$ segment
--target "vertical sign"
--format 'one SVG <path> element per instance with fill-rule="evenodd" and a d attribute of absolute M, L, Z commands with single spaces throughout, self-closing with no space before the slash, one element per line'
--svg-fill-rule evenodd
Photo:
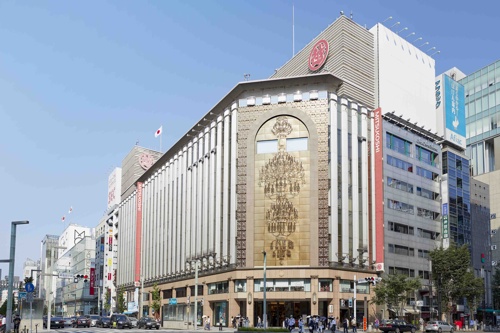
<path fill-rule="evenodd" d="M 442 218 L 442 244 L 443 248 L 447 249 L 450 243 L 449 234 L 449 204 L 448 181 L 448 174 L 443 174 L 441 180 L 441 194 L 442 210 L 441 214 Z"/>
<path fill-rule="evenodd" d="M 92 267 L 90 269 L 90 284 L 89 293 L 90 295 L 94 295 L 95 281 L 95 269 L 96 268 Z"/>
<path fill-rule="evenodd" d="M 374 110 L 374 166 L 375 192 L 375 224 L 376 222 L 375 231 L 376 253 L 376 257 L 375 259 L 377 263 L 384 263 L 384 204 L 383 159 L 383 144 L 382 140 L 383 136 L 382 121 L 382 111 L 380 107 Z"/>
<path fill-rule="evenodd" d="M 140 272 L 141 260 L 141 250 L 142 228 L 142 200 L 143 202 L 142 182 L 137 182 L 136 187 L 136 242 L 135 247 L 136 245 L 135 252 L 135 281 L 140 281 L 140 277 L 141 271 Z"/>

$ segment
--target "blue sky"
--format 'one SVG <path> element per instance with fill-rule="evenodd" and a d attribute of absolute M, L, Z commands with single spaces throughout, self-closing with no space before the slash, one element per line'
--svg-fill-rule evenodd
<path fill-rule="evenodd" d="M 60 234 L 68 222 L 89 226 L 96 226 L 106 209 L 108 175 L 138 141 L 141 146 L 159 150 L 159 141 L 153 134 L 163 124 L 163 150 L 167 149 L 228 92 L 249 73 L 251 79 L 265 79 L 292 57 L 292 0 L 166 0 L 159 1 L 0 1 L 0 178 L 3 183 L 0 212 L 0 260 L 9 258 L 10 220 L 30 220 L 30 225 L 18 227 L 15 274 L 20 276 L 25 258 L 39 259 L 40 243 L 45 234 Z M 336 19 L 342 10 L 367 29 L 393 15 L 387 26 L 400 22 L 399 28 L 409 27 L 406 33 L 414 32 L 442 53 L 435 56 L 437 74 L 455 66 L 468 74 L 498 59 L 500 44 L 497 24 L 500 10 L 500 1 L 481 1 L 481 6 L 470 7 L 470 1 L 332 0 L 295 0 L 295 51 L 298 51 Z M 8 264 L 0 264 L 3 276 L 8 275 Z M 67 215 L 66 224 L 61 222 L 62 215 Z M 73 214 L 67 214 L 72 205 Z"/>

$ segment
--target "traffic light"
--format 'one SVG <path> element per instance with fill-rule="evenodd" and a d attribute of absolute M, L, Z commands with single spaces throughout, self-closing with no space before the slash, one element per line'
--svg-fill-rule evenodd
<path fill-rule="evenodd" d="M 374 285 L 376 284 L 377 280 L 377 278 L 373 277 L 366 277 L 365 280 L 366 281 L 371 284 Z"/>
<path fill-rule="evenodd" d="M 74 282 L 76 283 L 80 280 L 78 279 L 82 279 L 85 281 L 83 282 L 88 282 L 88 275 L 84 274 L 79 274 L 75 275 Z"/>
<path fill-rule="evenodd" d="M 485 254 L 483 253 L 481 253 L 481 263 L 485 263 Z"/>

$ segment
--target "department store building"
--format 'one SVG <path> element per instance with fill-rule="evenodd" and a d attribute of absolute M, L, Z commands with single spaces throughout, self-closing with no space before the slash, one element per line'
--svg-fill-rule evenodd
<path fill-rule="evenodd" d="M 380 140 L 375 146 L 373 112 L 375 106 L 374 85 L 374 38 L 371 32 L 342 15 L 267 80 L 240 82 L 210 110 L 128 188 L 124 188 L 119 207 L 119 226 L 117 230 L 117 258 L 116 285 L 127 292 L 129 301 L 142 283 L 149 294 L 155 284 L 161 289 L 161 316 L 164 328 L 187 328 L 196 318 L 199 325 L 203 316 L 210 316 L 211 322 L 231 326 L 231 317 L 247 317 L 253 327 L 259 315 L 262 319 L 265 293 L 269 326 L 280 326 L 285 316 L 313 315 L 364 318 L 373 321 L 369 283 L 354 283 L 383 270 L 383 253 L 377 252 L 373 188 L 376 181 L 371 172 L 374 161 L 374 152 L 382 149 Z M 151 295 L 147 294 L 140 310 L 151 314 Z M 134 157 L 146 162 L 149 156 Z M 198 285 L 195 299 L 196 280 Z"/>

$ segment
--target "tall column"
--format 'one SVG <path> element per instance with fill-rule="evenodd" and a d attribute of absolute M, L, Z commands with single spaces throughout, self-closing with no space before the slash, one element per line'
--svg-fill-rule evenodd
<path fill-rule="evenodd" d="M 330 177 L 331 181 L 330 190 L 330 219 L 331 241 L 331 255 L 334 256 L 339 252 L 338 222 L 338 147 L 338 123 L 337 100 L 337 95 L 332 93 L 330 96 L 330 150 Z"/>
<path fill-rule="evenodd" d="M 207 179 L 203 179 L 204 151 L 204 138 L 203 133 L 200 133 L 198 143 L 198 171 L 197 194 L 198 198 L 197 209 L 197 249 L 196 254 L 198 255 L 202 253 L 203 249 L 203 238 L 204 233 L 203 226 L 203 213 L 202 206 L 207 203 L 203 199 L 203 183 Z"/>
<path fill-rule="evenodd" d="M 192 215 L 191 240 L 191 252 L 190 257 L 196 256 L 197 252 L 197 244 L 199 243 L 199 239 L 197 237 L 197 227 L 199 222 L 198 209 L 199 203 L 199 199 L 197 190 L 198 180 L 198 138 L 194 138 L 193 141 L 192 166 L 192 199 L 191 208 L 192 212 L 191 217 Z"/>
<path fill-rule="evenodd" d="M 222 198 L 223 202 L 222 209 L 222 252 L 223 256 L 229 255 L 228 248 L 229 250 L 229 232 L 230 234 L 229 218 L 230 200 L 229 202 L 230 194 L 229 188 L 230 158 L 230 112 L 227 108 L 224 112 L 224 129 L 223 133 L 224 139 L 223 150 L 223 178 L 222 185 L 223 183 L 222 194 Z"/>
<path fill-rule="evenodd" d="M 238 114 L 237 103 L 233 103 L 231 107 L 231 160 L 230 167 L 231 165 L 230 178 L 230 228 L 229 226 L 230 234 L 230 263 L 236 263 L 236 232 L 237 228 L 236 221 L 236 215 L 237 203 L 236 196 L 237 174 L 237 141 L 238 119 Z"/>
<path fill-rule="evenodd" d="M 210 125 L 210 138 L 208 158 L 208 175 L 209 181 L 208 192 L 208 202 L 209 206 L 208 213 L 208 229 L 209 237 L 207 250 L 210 251 L 216 252 L 215 237 L 216 230 L 215 215 L 215 197 L 218 193 L 215 192 L 215 178 L 216 174 L 215 161 L 215 155 L 216 123 L 214 120 Z"/>
<path fill-rule="evenodd" d="M 224 254 L 221 249 L 221 234 L 225 231 L 221 229 L 221 210 L 222 188 L 221 179 L 222 181 L 222 116 L 217 116 L 217 134 L 215 154 L 215 161 L 216 159 L 215 168 L 215 233 L 215 251 L 219 259 L 223 258 Z"/>
<path fill-rule="evenodd" d="M 173 203 L 173 209 L 172 232 L 172 249 L 173 273 L 177 273 L 179 271 L 178 254 L 178 234 L 179 212 L 179 203 L 180 199 L 179 186 L 179 155 L 175 153 L 174 157 L 173 176 L 173 197 L 172 195 Z"/>
<path fill-rule="evenodd" d="M 172 233 L 173 209 L 174 196 L 173 187 L 173 178 L 174 160 L 171 158 L 169 162 L 168 185 L 169 189 L 168 210 L 167 230 L 168 258 L 167 257 L 168 263 L 168 273 L 171 274 L 174 272 L 172 263 L 173 261 Z"/>
<path fill-rule="evenodd" d="M 355 103 L 351 103 L 351 123 L 352 127 L 351 134 L 352 160 L 351 164 L 352 168 L 352 178 L 351 182 L 352 186 L 352 214 L 353 218 L 352 223 L 353 227 L 352 230 L 353 257 L 356 257 L 357 262 L 359 263 L 358 253 L 359 245 L 359 218 L 360 214 L 359 195 L 359 179 L 358 181 L 359 174 L 358 170 L 359 164 L 358 157 L 359 159 L 359 154 L 358 149 L 359 145 L 358 134 L 358 105 Z"/>
<path fill-rule="evenodd" d="M 210 201 L 209 200 L 209 182 L 210 184 L 209 169 L 210 145 L 209 129 L 207 126 L 204 130 L 205 143 L 204 147 L 203 166 L 203 198 L 202 219 L 203 223 L 202 232 L 202 252 L 209 252 L 209 244 L 208 244 L 210 233 L 209 208 Z"/>
<path fill-rule="evenodd" d="M 164 236 L 165 232 L 165 217 L 166 209 L 165 211 L 166 190 L 165 183 L 166 165 L 163 165 L 161 169 L 160 175 L 161 183 L 160 181 L 161 197 L 160 203 L 159 205 L 161 214 L 160 215 L 160 229 L 158 233 L 160 238 L 159 251 L 159 269 L 160 275 L 166 274 L 165 263 L 165 240 Z"/>
<path fill-rule="evenodd" d="M 347 255 L 349 252 L 349 238 L 350 234 L 349 229 L 349 193 L 348 189 L 349 185 L 349 170 L 348 147 L 348 101 L 342 97 L 341 102 L 341 160 L 342 164 L 341 177 L 341 187 L 342 193 L 341 197 L 342 203 L 341 205 L 342 209 L 342 255 Z M 343 262 L 348 262 L 347 256 Z"/>
<path fill-rule="evenodd" d="M 363 225 L 362 234 L 362 247 L 368 249 L 368 225 L 369 221 L 368 214 L 368 175 L 370 171 L 368 168 L 368 153 L 367 146 L 368 142 L 367 123 L 367 111 L 366 107 L 361 107 L 361 135 L 362 139 L 361 146 L 361 190 L 362 198 L 361 196 L 362 206 L 362 221 L 363 219 L 362 227 Z"/>
<path fill-rule="evenodd" d="M 187 146 L 184 146 L 182 152 L 182 162 L 180 168 L 181 178 L 181 188 L 180 186 L 181 200 L 180 221 L 179 239 L 180 255 L 178 259 L 180 269 L 183 270 L 185 269 L 186 254 L 187 244 L 186 239 L 189 237 L 187 232 L 188 228 L 187 223 L 188 219 L 187 217 L 188 213 L 187 204 L 188 200 L 187 189 Z"/>
<path fill-rule="evenodd" d="M 194 241 L 192 238 L 193 214 L 192 201 L 192 191 L 191 191 L 193 172 L 193 166 L 192 155 L 193 151 L 192 146 L 192 142 L 189 142 L 187 147 L 186 174 L 186 211 L 185 228 L 186 226 L 185 235 L 185 243 L 186 253 L 185 251 L 186 258 L 190 258 L 194 256 L 194 254 L 192 251 L 192 242 Z"/>

